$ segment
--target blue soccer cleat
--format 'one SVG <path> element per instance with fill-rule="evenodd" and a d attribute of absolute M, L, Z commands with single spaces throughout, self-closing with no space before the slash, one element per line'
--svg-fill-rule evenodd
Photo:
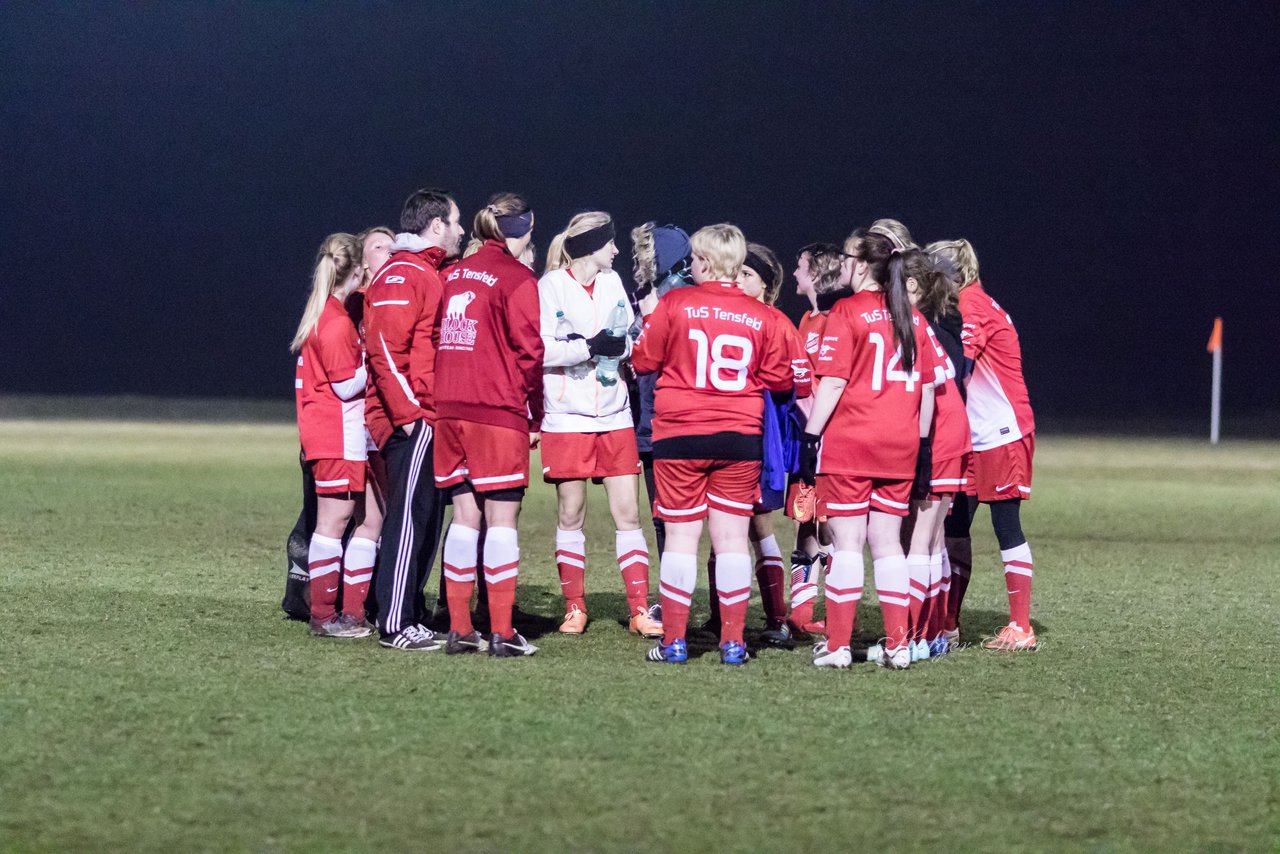
<path fill-rule="evenodd" d="M 738 666 L 745 665 L 749 659 L 747 649 L 744 644 L 734 641 L 729 641 L 720 645 L 721 664 Z"/>
<path fill-rule="evenodd" d="M 941 634 L 933 639 L 929 646 L 930 652 L 930 657 L 935 658 L 945 655 L 950 651 L 950 644 L 946 638 Z"/>
<path fill-rule="evenodd" d="M 676 639 L 669 645 L 663 645 L 660 640 L 646 655 L 647 660 L 653 662 L 675 664 L 685 664 L 688 659 L 687 645 L 685 639 Z"/>

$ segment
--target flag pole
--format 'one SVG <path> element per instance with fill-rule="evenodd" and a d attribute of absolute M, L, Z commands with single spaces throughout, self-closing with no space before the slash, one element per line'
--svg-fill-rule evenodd
<path fill-rule="evenodd" d="M 1207 348 L 1213 356 L 1212 367 L 1211 409 L 1210 440 L 1211 445 L 1218 445 L 1220 436 L 1221 403 L 1222 349 L 1222 317 L 1217 317 L 1214 322 L 1213 331 Z"/>

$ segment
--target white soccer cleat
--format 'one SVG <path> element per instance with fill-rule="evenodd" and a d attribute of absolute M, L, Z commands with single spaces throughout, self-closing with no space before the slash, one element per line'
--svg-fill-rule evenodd
<path fill-rule="evenodd" d="M 875 663 L 879 666 L 889 669 L 898 670 L 904 670 L 909 667 L 911 660 L 910 644 L 890 650 L 885 648 Z"/>
<path fill-rule="evenodd" d="M 814 646 L 813 664 L 818 667 L 829 667 L 839 669 L 846 669 L 852 664 L 852 655 L 849 647 L 845 646 L 834 650 L 829 649 L 825 641 Z"/>
<path fill-rule="evenodd" d="M 873 644 L 866 650 L 866 658 L 867 662 L 878 663 L 883 653 L 883 646 L 880 644 Z"/>
<path fill-rule="evenodd" d="M 927 660 L 930 656 L 930 652 L 928 644 L 922 639 L 910 644 L 910 658 L 912 662 L 923 660 Z"/>

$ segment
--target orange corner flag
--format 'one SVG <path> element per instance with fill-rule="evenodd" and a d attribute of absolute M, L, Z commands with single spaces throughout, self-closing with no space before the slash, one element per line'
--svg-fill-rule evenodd
<path fill-rule="evenodd" d="M 1214 321 L 1212 332 L 1207 347 L 1207 351 L 1211 353 L 1220 351 L 1222 347 L 1222 317 L 1217 317 Z"/>

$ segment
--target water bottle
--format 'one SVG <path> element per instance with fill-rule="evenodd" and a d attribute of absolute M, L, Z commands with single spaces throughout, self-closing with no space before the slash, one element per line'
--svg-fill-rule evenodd
<path fill-rule="evenodd" d="M 558 341 L 567 341 L 569 336 L 573 331 L 572 325 L 565 316 L 563 311 L 557 311 L 556 316 L 555 339 Z"/>
<path fill-rule="evenodd" d="M 572 324 L 565 316 L 563 311 L 556 311 L 555 339 L 559 341 L 567 341 L 574 330 Z M 565 372 L 570 378 L 577 379 L 585 377 L 590 369 L 589 363 L 585 362 L 578 365 L 565 367 Z"/>
<path fill-rule="evenodd" d="M 625 301 L 619 300 L 609 316 L 606 328 L 610 336 L 622 339 L 626 335 L 629 324 Z M 612 386 L 618 382 L 618 371 L 619 357 L 602 357 L 597 358 L 597 366 L 596 370 L 597 380 L 604 386 Z"/>

